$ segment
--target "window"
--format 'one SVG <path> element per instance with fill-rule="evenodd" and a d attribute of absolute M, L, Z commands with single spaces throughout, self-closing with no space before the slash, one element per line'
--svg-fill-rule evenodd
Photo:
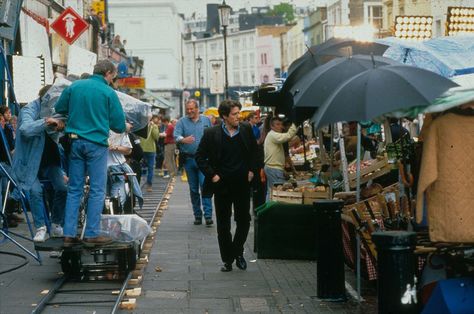
<path fill-rule="evenodd" d="M 383 28 L 383 7 L 381 3 L 368 2 L 364 3 L 364 22 L 374 26 L 374 28 L 379 29 Z"/>
<path fill-rule="evenodd" d="M 240 68 L 240 59 L 239 55 L 234 55 L 233 58 L 233 68 L 236 69 Z"/>
<path fill-rule="evenodd" d="M 254 37 L 252 36 L 253 37 L 249 37 L 249 48 L 254 48 Z"/>
<path fill-rule="evenodd" d="M 247 40 L 244 36 L 244 38 L 242 38 L 242 48 L 245 49 L 247 48 Z"/>
<path fill-rule="evenodd" d="M 244 68 L 248 68 L 248 55 L 244 53 L 242 56 L 242 67 Z"/>
<path fill-rule="evenodd" d="M 242 84 L 244 85 L 252 85 L 250 84 L 249 84 L 248 79 L 248 73 L 249 72 L 245 71 L 241 74 L 243 74 L 242 80 Z"/>
<path fill-rule="evenodd" d="M 215 52 L 217 48 L 217 43 L 212 43 L 211 45 L 210 43 L 210 48 L 211 52 Z"/>
<path fill-rule="evenodd" d="M 239 39 L 234 39 L 233 42 L 233 48 L 235 49 L 239 49 Z"/>
<path fill-rule="evenodd" d="M 249 65 L 250 67 L 254 67 L 254 66 L 256 62 L 255 55 L 252 51 L 249 55 Z"/>
<path fill-rule="evenodd" d="M 233 74 L 233 78 L 234 84 L 232 85 L 236 86 L 241 85 L 240 78 L 240 72 L 238 71 L 234 71 Z"/>

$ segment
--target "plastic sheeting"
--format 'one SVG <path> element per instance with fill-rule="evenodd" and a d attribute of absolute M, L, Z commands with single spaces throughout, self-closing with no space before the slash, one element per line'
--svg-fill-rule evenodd
<path fill-rule="evenodd" d="M 390 47 L 384 54 L 384 56 L 405 64 L 411 65 L 432 71 L 446 77 L 454 77 L 452 76 L 474 73 L 474 36 L 467 36 L 439 37 L 423 42 L 419 42 L 399 39 L 393 37 L 376 40 L 378 42 L 390 45 Z"/>
<path fill-rule="evenodd" d="M 135 132 L 144 128 L 147 126 L 149 118 L 151 115 L 151 105 L 119 91 L 116 92 L 126 115 L 126 119 L 133 124 L 132 132 Z M 65 88 L 73 83 L 65 78 L 57 78 L 52 86 L 44 96 L 41 108 L 41 117 L 54 116 L 54 106 Z"/>
<path fill-rule="evenodd" d="M 101 215 L 101 235 L 111 237 L 115 241 L 123 242 L 138 241 L 145 239 L 152 231 L 145 220 L 137 215 Z"/>

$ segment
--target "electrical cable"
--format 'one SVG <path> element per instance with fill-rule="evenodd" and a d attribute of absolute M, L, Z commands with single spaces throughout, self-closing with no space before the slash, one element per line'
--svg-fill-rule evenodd
<path fill-rule="evenodd" d="M 0 255 L 8 255 L 18 257 L 24 260 L 21 264 L 16 266 L 9 269 L 0 271 L 0 275 L 14 271 L 25 266 L 29 263 L 29 261 L 26 256 L 17 253 L 13 253 L 4 251 L 0 251 Z"/>

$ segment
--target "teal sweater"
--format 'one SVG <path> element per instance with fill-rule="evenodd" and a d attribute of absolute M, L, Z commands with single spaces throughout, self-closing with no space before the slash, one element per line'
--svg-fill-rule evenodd
<path fill-rule="evenodd" d="M 90 78 L 76 81 L 70 86 L 63 91 L 59 99 L 55 105 L 55 111 L 58 113 L 68 115 L 67 125 L 65 129 L 66 133 L 74 133 L 81 137 L 90 141 L 101 145 L 108 146 L 109 129 L 119 133 L 125 132 L 125 116 L 116 92 L 109 86 L 103 76 L 99 75 L 93 75 Z"/>

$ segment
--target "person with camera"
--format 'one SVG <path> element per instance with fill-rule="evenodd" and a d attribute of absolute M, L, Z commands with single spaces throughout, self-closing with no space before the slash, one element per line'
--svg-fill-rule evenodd
<path fill-rule="evenodd" d="M 52 228 L 51 232 L 53 237 L 63 236 L 64 210 L 67 194 L 65 174 L 61 166 L 61 158 L 58 143 L 59 135 L 57 131 L 61 131 L 64 127 L 63 117 L 56 116 L 52 117 L 41 117 L 42 107 L 46 105 L 49 99 L 47 93 L 51 85 L 47 85 L 39 91 L 39 98 L 29 103 L 21 109 L 18 120 L 18 128 L 16 136 L 16 148 L 12 163 L 12 174 L 20 189 L 29 195 L 29 203 L 36 231 L 33 241 L 38 242 L 43 242 L 47 239 L 46 214 L 44 203 L 43 187 L 39 180 L 48 179 L 54 190 L 54 201 L 51 211 Z"/>
<path fill-rule="evenodd" d="M 55 111 L 68 116 L 66 131 L 71 141 L 69 168 L 69 183 L 65 214 L 64 233 L 64 246 L 71 246 L 79 242 L 77 235 L 77 227 L 79 210 L 86 174 L 90 179 L 90 189 L 88 201 L 87 218 L 83 241 L 86 246 L 92 246 L 106 244 L 113 241 L 110 237 L 101 236 L 100 222 L 105 198 L 107 174 L 108 139 L 110 130 L 120 133 L 130 130 L 131 125 L 125 123 L 125 115 L 118 97 L 116 93 L 109 85 L 118 73 L 113 63 L 107 60 L 101 60 L 94 66 L 93 75 L 86 79 L 76 81 L 64 90 L 55 106 Z"/>
<path fill-rule="evenodd" d="M 284 132 L 284 121 L 279 117 L 273 117 L 270 121 L 270 131 L 266 136 L 264 143 L 264 170 L 267 182 L 267 197 L 266 195 L 267 202 L 270 198 L 271 190 L 275 183 L 281 183 L 285 181 L 284 173 L 286 156 L 283 144 L 288 142 L 297 134 L 297 127 L 292 123 L 287 132 Z"/>
<path fill-rule="evenodd" d="M 214 201 L 216 213 L 218 241 L 221 257 L 224 264 L 220 271 L 227 272 L 232 271 L 232 265 L 235 259 L 237 268 L 244 270 L 248 267 L 243 255 L 244 247 L 250 226 L 250 198 L 251 184 L 257 169 L 257 143 L 251 127 L 248 123 L 240 123 L 240 115 L 241 103 L 231 100 L 225 100 L 219 105 L 218 112 L 224 122 L 206 130 L 196 153 L 196 162 L 206 178 L 204 183 L 203 196 L 210 197 L 214 196 Z M 232 208 L 236 225 L 235 235 L 232 239 L 231 226 Z"/>
<path fill-rule="evenodd" d="M 212 205 L 211 198 L 203 196 L 201 198 L 200 189 L 202 193 L 204 180 L 204 176 L 198 167 L 195 159 L 195 155 L 205 129 L 211 127 L 211 122 L 208 117 L 200 114 L 198 103 L 195 99 L 190 99 L 185 103 L 186 116 L 180 119 L 177 123 L 174 130 L 174 137 L 179 149 L 180 157 L 184 162 L 184 168 L 187 175 L 190 192 L 191 201 L 195 220 L 194 225 L 202 225 L 203 211 L 207 227 L 213 224 L 212 215 Z"/>

